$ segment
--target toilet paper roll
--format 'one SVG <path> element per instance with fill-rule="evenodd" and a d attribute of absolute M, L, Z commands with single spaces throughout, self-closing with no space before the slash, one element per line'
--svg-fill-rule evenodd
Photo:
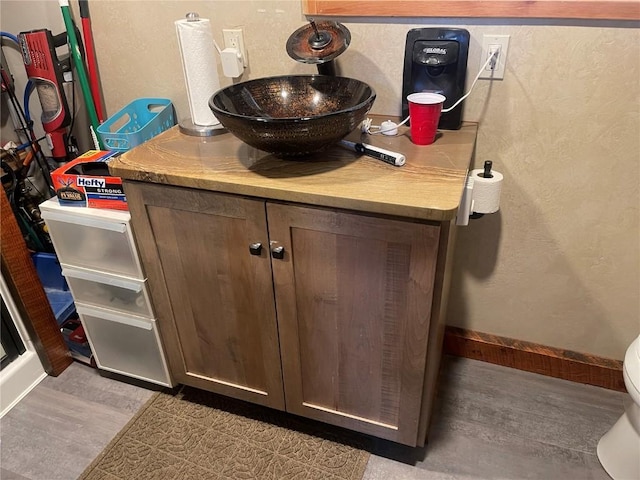
<path fill-rule="evenodd" d="M 494 213 L 499 211 L 501 191 L 503 179 L 503 175 L 496 171 L 491 171 L 493 178 L 487 178 L 483 177 L 484 169 L 474 169 L 471 173 L 471 178 L 473 178 L 473 212 L 487 214 Z"/>
<path fill-rule="evenodd" d="M 175 21 L 176 29 L 186 86 L 191 117 L 193 124 L 203 126 L 212 126 L 221 124 L 214 115 L 208 105 L 208 101 L 212 94 L 220 88 L 216 60 L 216 52 L 210 23 L 209 19 L 201 18 L 194 21 L 183 19 Z"/>

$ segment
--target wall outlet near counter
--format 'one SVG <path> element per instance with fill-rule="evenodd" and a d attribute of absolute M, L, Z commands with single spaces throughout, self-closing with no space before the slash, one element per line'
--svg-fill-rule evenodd
<path fill-rule="evenodd" d="M 224 49 L 228 48 L 235 49 L 239 51 L 242 57 L 242 62 L 245 69 L 248 65 L 247 53 L 246 51 L 244 42 L 242 29 L 237 28 L 233 29 L 223 29 Z"/>
<path fill-rule="evenodd" d="M 491 54 L 497 50 L 498 54 L 496 59 L 494 62 L 490 62 L 483 70 L 479 78 L 484 79 L 503 79 L 505 71 L 510 35 L 488 35 L 483 35 L 482 50 L 480 61 L 480 67 L 484 67 L 483 66 Z"/>

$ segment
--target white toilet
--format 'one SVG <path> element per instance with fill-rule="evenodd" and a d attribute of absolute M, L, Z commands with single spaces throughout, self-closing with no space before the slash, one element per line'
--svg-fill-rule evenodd
<path fill-rule="evenodd" d="M 623 367 L 623 375 L 626 388 L 632 400 L 621 417 L 614 425 L 600 440 L 597 447 L 597 454 L 600 462 L 609 475 L 615 480 L 640 480 L 640 337 L 639 335 L 626 351 Z"/>

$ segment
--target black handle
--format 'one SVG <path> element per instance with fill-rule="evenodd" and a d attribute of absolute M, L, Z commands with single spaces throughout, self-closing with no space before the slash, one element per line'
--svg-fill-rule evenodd
<path fill-rule="evenodd" d="M 249 245 L 249 250 L 252 256 L 253 255 L 260 256 L 261 254 L 262 249 L 262 245 L 260 242 L 256 242 Z"/>
<path fill-rule="evenodd" d="M 484 170 L 482 176 L 484 178 L 493 178 L 493 176 L 491 172 L 492 166 L 492 161 L 488 160 L 484 162 Z"/>
<path fill-rule="evenodd" d="M 273 247 L 271 250 L 271 254 L 273 258 L 278 259 L 282 259 L 284 258 L 285 248 L 282 246 L 276 246 L 278 247 Z"/>
<path fill-rule="evenodd" d="M 78 5 L 79 5 L 80 17 L 83 18 L 90 18 L 89 8 L 88 4 L 88 0 L 79 0 Z"/>

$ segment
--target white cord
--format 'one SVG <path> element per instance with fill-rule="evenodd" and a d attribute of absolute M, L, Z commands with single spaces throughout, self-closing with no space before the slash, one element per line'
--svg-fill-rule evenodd
<path fill-rule="evenodd" d="M 362 122 L 362 131 L 370 135 L 382 134 L 393 130 L 409 121 L 410 117 L 408 116 L 400 123 L 383 130 L 381 126 L 372 125 L 372 120 L 368 118 Z M 451 111 L 469 96 L 481 75 L 489 63 L 498 55 L 499 51 L 497 49 L 493 54 L 488 57 L 486 62 L 485 62 L 476 76 L 470 88 L 464 96 L 463 96 L 449 108 L 441 110 L 443 114 Z M 377 128 L 379 131 L 372 132 L 370 128 Z"/>
<path fill-rule="evenodd" d="M 214 46 L 216 49 L 219 55 L 222 55 L 222 51 L 219 46 L 215 40 L 214 38 L 213 41 Z"/>
<path fill-rule="evenodd" d="M 372 120 L 368 117 L 363 123 L 362 128 L 364 132 L 370 135 L 383 134 L 386 132 L 389 132 L 396 129 L 399 126 L 403 125 L 409 120 L 409 116 L 403 120 L 403 121 L 399 123 L 384 129 L 380 126 L 372 125 Z M 376 128 L 379 130 L 374 132 L 370 131 L 371 128 Z"/>
<path fill-rule="evenodd" d="M 475 78 L 468 92 L 450 107 L 442 110 L 442 113 L 446 113 L 452 110 L 465 99 L 469 96 L 480 76 L 483 72 L 489 63 L 496 57 L 500 50 L 496 50 L 493 54 L 488 57 L 487 60 L 478 73 Z"/>

